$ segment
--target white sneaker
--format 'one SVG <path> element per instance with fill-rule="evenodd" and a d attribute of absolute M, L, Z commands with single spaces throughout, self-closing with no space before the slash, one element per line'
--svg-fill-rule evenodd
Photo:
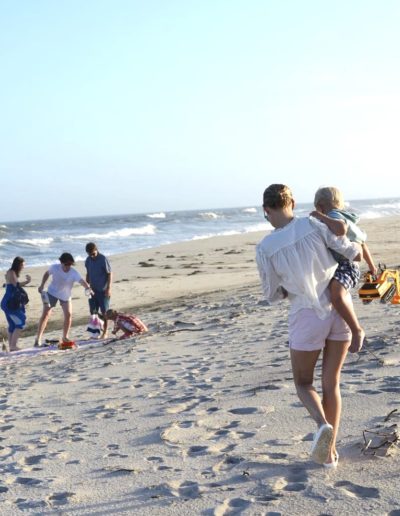
<path fill-rule="evenodd" d="M 333 436 L 333 429 L 332 425 L 328 424 L 323 424 L 318 430 L 314 437 L 314 438 L 311 450 L 311 456 L 314 461 L 320 464 L 324 464 L 328 456 L 331 447 Z"/>

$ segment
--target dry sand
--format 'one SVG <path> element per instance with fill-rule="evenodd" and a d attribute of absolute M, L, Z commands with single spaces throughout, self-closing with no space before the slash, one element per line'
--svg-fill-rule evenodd
<path fill-rule="evenodd" d="M 368 335 L 368 344 L 358 356 L 348 355 L 342 377 L 343 417 L 339 438 L 340 465 L 337 471 L 327 471 L 309 461 L 309 451 L 314 425 L 297 398 L 292 382 L 287 343 L 287 302 L 271 307 L 263 303 L 254 258 L 255 244 L 263 234 L 249 234 L 184 243 L 110 258 L 114 269 L 113 307 L 135 312 L 150 326 L 150 333 L 138 338 L 91 349 L 37 356 L 26 360 L 3 359 L 1 363 L 0 404 L 1 445 L 0 514 L 40 514 L 91 515 L 114 514 L 163 515 L 218 515 L 231 514 L 278 515 L 363 514 L 399 516 L 400 512 L 399 478 L 400 462 L 395 445 L 386 456 L 383 449 L 362 453 L 363 431 L 381 425 L 386 434 L 394 431 L 389 426 L 400 422 L 400 361 L 399 332 L 400 306 L 373 303 L 364 307 L 354 295 L 356 309 Z M 399 218 L 363 222 L 375 260 L 398 268 Z M 43 270 L 26 270 L 33 275 L 28 318 L 37 321 L 41 305 L 36 289 Z M 81 287 L 74 289 L 75 322 L 87 321 L 87 301 Z M 49 336 L 60 335 L 60 313 L 57 309 Z M 74 326 L 72 336 L 78 338 L 86 334 L 84 326 Z M 32 336 L 19 341 L 24 348 L 33 344 Z M 384 417 L 396 409 L 386 423 Z"/>

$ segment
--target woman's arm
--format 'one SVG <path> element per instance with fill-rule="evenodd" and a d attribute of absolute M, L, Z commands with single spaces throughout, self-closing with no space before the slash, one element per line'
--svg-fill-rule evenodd
<path fill-rule="evenodd" d="M 24 287 L 25 286 L 29 284 L 31 280 L 31 277 L 28 273 L 26 276 L 26 280 L 23 282 L 19 282 L 20 286 Z"/>
<path fill-rule="evenodd" d="M 269 258 L 263 252 L 259 243 L 256 252 L 256 260 L 263 289 L 264 296 L 267 301 L 273 303 L 281 300 L 287 297 L 287 291 L 281 287 L 281 280 L 278 276 Z"/>

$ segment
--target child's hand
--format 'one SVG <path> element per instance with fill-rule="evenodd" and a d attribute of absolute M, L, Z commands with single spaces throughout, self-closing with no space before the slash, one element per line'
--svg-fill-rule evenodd
<path fill-rule="evenodd" d="M 372 276 L 376 276 L 378 272 L 378 270 L 375 266 L 371 268 L 369 272 L 370 272 Z"/>
<path fill-rule="evenodd" d="M 321 214 L 322 216 L 321 212 L 317 211 L 318 210 L 314 210 L 310 212 L 310 216 L 311 216 L 320 220 L 321 218 Z"/>

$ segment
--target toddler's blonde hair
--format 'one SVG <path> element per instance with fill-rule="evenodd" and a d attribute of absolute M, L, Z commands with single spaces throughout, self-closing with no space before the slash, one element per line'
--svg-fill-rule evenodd
<path fill-rule="evenodd" d="M 345 205 L 343 195 L 341 191 L 335 187 L 322 187 L 317 190 L 314 199 L 314 206 L 317 207 L 320 205 L 328 209 L 344 209 Z"/>
<path fill-rule="evenodd" d="M 263 207 L 266 207 L 274 209 L 279 208 L 285 208 L 291 204 L 293 200 L 292 193 L 288 186 L 281 184 L 272 184 L 264 191 L 263 198 Z"/>

